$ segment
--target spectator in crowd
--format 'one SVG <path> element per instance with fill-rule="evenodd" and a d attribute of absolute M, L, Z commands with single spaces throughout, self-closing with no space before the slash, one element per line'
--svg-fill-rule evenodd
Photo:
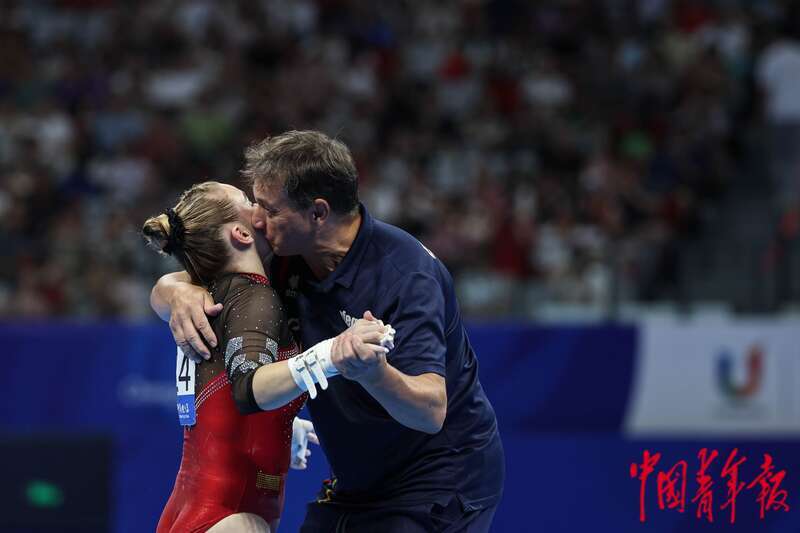
<path fill-rule="evenodd" d="M 768 32 L 788 16 L 789 2 L 780 0 L 707 2 L 656 0 L 581 2 L 420 1 L 408 4 L 334 0 L 170 1 L 51 0 L 0 5 L 0 238 L 4 259 L 0 268 L 0 315 L 149 317 L 147 303 L 139 298 L 159 273 L 173 269 L 144 252 L 135 225 L 199 177 L 230 179 L 238 175 L 243 148 L 255 139 L 293 128 L 321 130 L 341 138 L 351 147 L 358 165 L 363 198 L 375 216 L 411 231 L 439 255 L 458 278 L 457 287 L 477 297 L 471 310 L 520 310 L 520 306 L 497 306 L 484 286 L 531 287 L 546 301 L 605 303 L 617 288 L 623 297 L 648 300 L 676 298 L 682 244 L 702 233 L 704 214 L 720 202 L 730 176 L 741 163 L 754 124 L 753 79 L 765 91 L 767 123 L 775 130 L 798 129 L 797 94 L 787 92 L 800 71 L 798 44 L 784 37 L 770 42 Z M 792 188 L 789 170 L 800 150 L 791 149 L 776 161 L 779 182 Z M 93 243 L 111 236 L 113 244 L 99 252 Z M 471 298 L 461 299 L 469 313 Z M 798 135 L 779 136 L 786 143 Z"/>

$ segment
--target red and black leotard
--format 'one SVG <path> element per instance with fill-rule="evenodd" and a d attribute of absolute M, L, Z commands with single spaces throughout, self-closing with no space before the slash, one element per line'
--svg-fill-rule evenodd
<path fill-rule="evenodd" d="M 219 342 L 210 360 L 197 366 L 196 424 L 184 430 L 183 456 L 173 490 L 158 524 L 157 533 L 204 531 L 228 515 L 243 512 L 254 513 L 269 522 L 280 517 L 283 505 L 284 484 L 289 465 L 293 419 L 305 401 L 305 394 L 276 411 L 258 411 L 252 396 L 252 380 L 256 369 L 263 365 L 288 358 L 299 353 L 289 331 L 280 300 L 265 277 L 252 274 L 230 274 L 221 277 L 209 288 L 216 302 L 223 302 L 223 310 L 211 323 Z"/>

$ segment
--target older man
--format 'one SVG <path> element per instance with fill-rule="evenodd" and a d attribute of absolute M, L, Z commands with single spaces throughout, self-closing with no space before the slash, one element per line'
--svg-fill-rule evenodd
<path fill-rule="evenodd" d="M 318 500 L 309 504 L 301 532 L 488 531 L 503 489 L 504 457 L 495 415 L 479 381 L 476 358 L 463 326 L 451 278 L 443 264 L 415 238 L 395 227 L 373 219 L 357 197 L 357 172 L 347 146 L 316 131 L 292 131 L 260 142 L 247 149 L 244 176 L 250 180 L 259 208 L 254 211 L 253 227 L 263 231 L 279 260 L 272 264 L 273 280 L 293 318 L 304 347 L 337 335 L 368 311 L 396 328 L 396 345 L 388 356 L 366 352 L 361 345 L 332 354 L 332 363 L 343 377 L 334 378 L 309 405 L 315 428 L 336 477 L 324 486 Z M 205 290 L 186 283 L 178 273 L 161 278 L 152 293 L 153 308 L 163 316 L 171 313 L 170 323 L 176 342 L 207 356 L 205 342 L 216 343 L 204 314 L 217 311 Z"/>

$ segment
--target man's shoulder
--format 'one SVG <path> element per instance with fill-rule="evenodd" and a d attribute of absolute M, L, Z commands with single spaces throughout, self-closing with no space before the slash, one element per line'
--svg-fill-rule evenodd
<path fill-rule="evenodd" d="M 421 272 L 434 275 L 442 266 L 435 254 L 416 238 L 401 228 L 376 219 L 374 229 L 370 245 L 371 249 L 371 260 L 377 262 L 385 269 L 395 269 L 399 275 L 404 275 Z"/>

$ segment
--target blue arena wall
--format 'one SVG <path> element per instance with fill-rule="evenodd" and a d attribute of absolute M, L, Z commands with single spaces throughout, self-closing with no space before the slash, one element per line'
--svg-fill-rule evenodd
<path fill-rule="evenodd" d="M 507 479 L 504 498 L 495 518 L 494 532 L 607 531 L 763 531 L 781 533 L 800 532 L 800 439 L 759 435 L 699 438 L 688 435 L 631 436 L 626 430 L 626 415 L 630 406 L 639 359 L 640 328 L 634 326 L 550 327 L 507 324 L 471 325 L 470 338 L 479 357 L 481 380 L 496 410 L 507 455 Z M 41 516 L 53 511 L 39 508 L 23 509 L 15 498 L 26 475 L 46 477 L 55 463 L 82 471 L 94 461 L 108 460 L 108 475 L 109 527 L 114 532 L 152 531 L 170 491 L 179 461 L 181 436 L 174 405 L 174 349 L 168 329 L 160 324 L 143 325 L 26 323 L 0 326 L 0 345 L 9 368 L 0 377 L 0 388 L 11 401 L 0 410 L 0 432 L 6 445 L 18 442 L 34 456 L 3 467 L 14 473 L 4 483 L 0 515 Z M 727 512 L 716 510 L 714 525 L 696 519 L 695 505 L 687 501 L 685 513 L 657 510 L 654 475 L 647 490 L 647 523 L 638 523 L 639 483 L 629 477 L 629 464 L 641 461 L 643 449 L 662 453 L 666 465 L 685 459 L 693 462 L 702 447 L 717 448 L 723 456 L 736 446 L 750 460 L 742 469 L 743 480 L 754 478 L 763 453 L 772 453 L 779 468 L 788 471 L 782 487 L 788 490 L 790 512 L 773 512 L 761 521 L 754 494 L 740 494 L 736 524 L 729 525 Z M 307 503 L 329 471 L 319 449 L 315 448 L 309 471 L 291 471 L 281 531 L 296 531 Z M 78 457 L 68 443 L 75 441 L 106 442 L 110 456 Z M 92 494 L 103 481 L 66 472 L 83 494 Z M 57 455 L 63 448 L 64 457 L 43 459 L 33 443 L 53 444 L 46 453 Z M 719 503 L 726 498 L 724 481 L 717 476 L 715 497 Z M 3 531 L 32 531 L 32 526 L 4 524 Z M 70 505 L 70 491 L 63 506 Z"/>

